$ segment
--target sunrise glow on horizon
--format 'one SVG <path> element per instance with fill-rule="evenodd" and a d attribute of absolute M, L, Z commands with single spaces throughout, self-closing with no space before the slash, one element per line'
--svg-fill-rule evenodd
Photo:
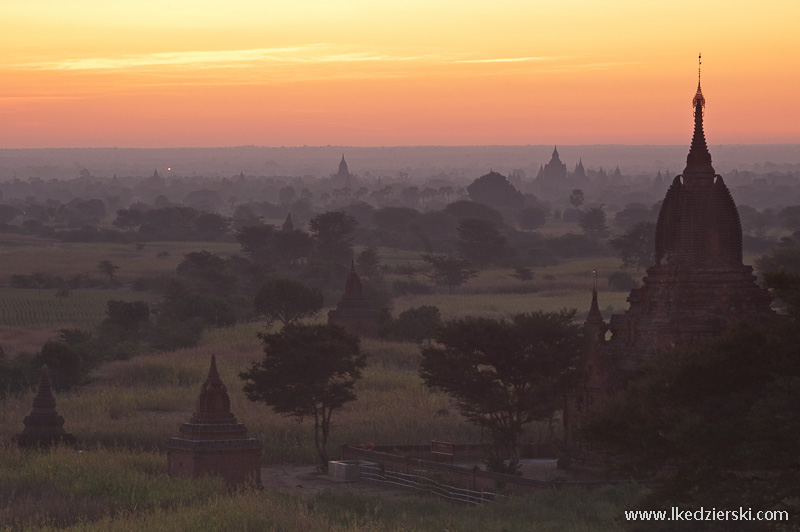
<path fill-rule="evenodd" d="M 585 0 L 538 2 L 512 0 L 379 3 L 365 0 L 273 2 L 154 0 L 104 2 L 99 0 L 33 0 L 0 7 L 3 22 L 0 104 L 0 148 L 41 147 L 118 147 L 350 145 L 354 146 L 530 144 L 686 144 L 690 138 L 698 52 L 703 52 L 703 90 L 707 100 L 706 134 L 709 144 L 800 143 L 798 3 L 774 0 L 759 3 L 674 1 L 666 5 L 618 0 L 602 3 Z"/>

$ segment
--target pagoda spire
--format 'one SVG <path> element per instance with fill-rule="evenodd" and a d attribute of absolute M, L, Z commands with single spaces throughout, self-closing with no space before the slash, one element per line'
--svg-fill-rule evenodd
<path fill-rule="evenodd" d="M 713 175 L 716 173 L 711 163 L 711 158 L 706 141 L 703 128 L 703 110 L 705 106 L 705 99 L 702 93 L 700 75 L 701 55 L 698 56 L 698 85 L 696 93 L 692 101 L 694 109 L 694 116 L 695 124 L 693 136 L 689 153 L 687 157 L 687 165 L 683 172 L 685 174 L 709 174 Z"/>

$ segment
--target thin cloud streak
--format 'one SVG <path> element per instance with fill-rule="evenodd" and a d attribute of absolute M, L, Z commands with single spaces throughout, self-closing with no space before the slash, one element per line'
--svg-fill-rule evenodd
<path fill-rule="evenodd" d="M 55 70 L 60 71 L 143 69 L 166 66 L 198 69 L 221 68 L 245 68 L 265 63 L 289 64 L 339 63 L 362 62 L 402 62 L 431 60 L 433 56 L 396 56 L 366 52 L 350 52 L 338 50 L 326 43 L 313 44 L 287 47 L 240 50 L 173 52 L 128 55 L 117 57 L 99 57 L 18 63 L 10 67 L 21 70 Z"/>
<path fill-rule="evenodd" d="M 504 58 L 476 59 L 472 59 L 456 60 L 455 63 L 501 63 L 524 62 L 533 62 L 550 61 L 559 59 L 563 59 L 563 57 L 551 56 L 552 57 L 544 56 L 540 56 L 538 57 L 526 57 Z"/>

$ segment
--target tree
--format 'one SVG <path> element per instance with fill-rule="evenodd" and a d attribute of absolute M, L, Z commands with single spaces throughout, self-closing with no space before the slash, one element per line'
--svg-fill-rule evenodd
<path fill-rule="evenodd" d="M 276 228 L 272 225 L 248 225 L 240 228 L 237 232 L 236 237 L 241 246 L 243 252 L 247 254 L 253 262 L 261 264 L 269 264 L 272 260 L 274 254 L 276 234 Z"/>
<path fill-rule="evenodd" d="M 800 274 L 800 231 L 795 233 L 793 237 L 784 237 L 779 245 L 766 254 L 755 261 L 756 266 L 760 273 L 786 271 L 792 273 Z"/>
<path fill-rule="evenodd" d="M 416 308 L 412 307 L 402 312 L 395 321 L 389 314 L 387 322 L 384 326 L 385 335 L 397 340 L 404 341 L 411 341 L 422 344 L 423 340 L 432 338 L 436 330 L 442 323 L 439 308 L 435 306 L 426 305 Z"/>
<path fill-rule="evenodd" d="M 136 342 L 142 339 L 142 331 L 147 327 L 150 314 L 150 308 L 146 302 L 140 301 L 107 300 L 106 316 L 99 326 L 98 332 L 103 339 L 113 343 L 117 343 L 125 341 L 132 341 Z"/>
<path fill-rule="evenodd" d="M 778 221 L 786 228 L 792 231 L 800 230 L 800 205 L 794 205 L 783 208 L 777 215 Z"/>
<path fill-rule="evenodd" d="M 631 203 L 626 205 L 623 209 L 615 214 L 613 222 L 616 226 L 627 230 L 636 225 L 643 222 L 655 222 L 657 218 L 657 213 L 650 207 L 642 203 Z"/>
<path fill-rule="evenodd" d="M 601 207 L 596 207 L 591 209 L 584 214 L 578 223 L 586 236 L 594 240 L 607 237 L 608 235 L 608 231 L 606 223 L 606 215 L 601 204 Z"/>
<path fill-rule="evenodd" d="M 488 174 L 482 176 L 476 179 L 467 187 L 467 191 L 471 200 L 488 205 L 497 209 L 506 210 L 504 209 L 519 210 L 523 208 L 525 200 L 523 194 L 516 189 L 503 175 L 493 171 Z"/>
<path fill-rule="evenodd" d="M 484 204 L 466 200 L 460 200 L 449 204 L 445 207 L 444 211 L 460 221 L 469 218 L 480 219 L 488 221 L 493 223 L 497 226 L 501 226 L 504 222 L 503 215 L 497 210 L 489 206 Z"/>
<path fill-rule="evenodd" d="M 235 287 L 236 281 L 235 277 L 228 272 L 228 264 L 226 259 L 217 254 L 203 250 L 199 252 L 191 252 L 184 255 L 184 259 L 176 268 L 176 275 L 187 278 L 199 283 L 208 288 L 216 292 L 229 293 Z"/>
<path fill-rule="evenodd" d="M 295 189 L 291 186 L 287 186 L 279 189 L 279 200 L 281 204 L 285 207 L 291 205 L 294 201 L 296 197 L 296 193 Z"/>
<path fill-rule="evenodd" d="M 99 262 L 97 268 L 103 273 L 109 277 L 109 282 L 113 282 L 113 276 L 116 270 L 117 270 L 121 267 L 114 265 L 110 260 L 104 260 Z"/>
<path fill-rule="evenodd" d="M 569 199 L 570 204 L 572 204 L 575 209 L 579 209 L 584 202 L 584 192 L 580 189 L 574 189 L 571 193 Z"/>
<path fill-rule="evenodd" d="M 322 259 L 337 264 L 343 265 L 349 262 L 353 255 L 351 235 L 359 223 L 351 216 L 341 211 L 327 211 L 312 218 L 309 223 L 310 230 L 317 243 L 317 251 Z"/>
<path fill-rule="evenodd" d="M 457 229 L 459 238 L 456 244 L 457 248 L 462 255 L 474 263 L 481 265 L 490 264 L 507 256 L 509 252 L 506 238 L 500 234 L 495 225 L 491 222 L 479 219 L 465 219 L 460 221 Z"/>
<path fill-rule="evenodd" d="M 462 257 L 447 255 L 422 255 L 423 260 L 433 266 L 433 271 L 427 276 L 437 285 L 447 287 L 449 292 L 452 293 L 453 288 L 459 286 L 468 280 L 478 275 L 478 270 L 472 268 L 470 261 Z"/>
<path fill-rule="evenodd" d="M 546 222 L 549 211 L 548 205 L 542 202 L 537 202 L 524 208 L 519 215 L 519 220 L 520 228 L 527 230 L 531 230 L 536 229 L 544 225 Z"/>
<path fill-rule="evenodd" d="M 435 344 L 422 349 L 422 360 L 419 373 L 427 386 L 440 388 L 454 398 L 462 415 L 470 422 L 490 430 L 494 441 L 494 454 L 491 462 L 495 469 L 516 474 L 519 464 L 518 443 L 526 425 L 534 421 L 549 419 L 562 404 L 564 393 L 578 376 L 577 371 L 584 346 L 581 327 L 573 322 L 575 310 L 549 313 L 539 312 L 515 315 L 509 321 L 470 317 L 452 321 L 439 328 L 434 335 Z"/>
<path fill-rule="evenodd" d="M 311 416 L 314 421 L 314 440 L 321 464 L 321 470 L 327 470 L 328 459 L 327 444 L 331 426 L 331 414 L 346 403 L 356 399 L 353 387 L 366 365 L 366 357 L 360 351 L 360 340 L 337 325 L 311 325 L 289 324 L 279 333 L 257 334 L 264 344 L 265 357 L 262 361 L 254 363 L 248 371 L 240 373 L 240 377 L 245 381 L 244 392 L 251 401 L 264 403 L 277 413 L 295 417 L 300 420 Z"/>
<path fill-rule="evenodd" d="M 409 226 L 420 214 L 417 210 L 406 207 L 385 207 L 375 211 L 372 215 L 372 222 L 380 229 L 384 231 L 399 233 L 403 233 L 407 231 Z"/>
<path fill-rule="evenodd" d="M 655 260 L 654 256 L 655 250 L 655 224 L 648 222 L 639 222 L 623 234 L 613 238 L 609 242 L 611 246 L 615 249 L 622 260 L 623 268 L 634 268 L 638 271 L 642 268 L 646 268 L 654 264 Z"/>
<path fill-rule="evenodd" d="M 361 274 L 369 278 L 377 276 L 379 272 L 380 259 L 378 253 L 377 248 L 373 246 L 369 246 L 359 253 L 356 260 L 357 267 Z"/>
<path fill-rule="evenodd" d="M 301 230 L 296 229 L 289 231 L 278 231 L 274 236 L 274 246 L 276 255 L 280 258 L 281 263 L 285 266 L 291 267 L 296 265 L 311 255 L 314 245 L 313 240 L 309 234 Z"/>
<path fill-rule="evenodd" d="M 324 298 L 320 289 L 310 287 L 301 282 L 290 279 L 279 278 L 266 283 L 257 293 L 254 304 L 258 313 L 264 315 L 269 323 L 280 320 L 284 327 L 299 320 L 315 316 L 323 308 Z"/>

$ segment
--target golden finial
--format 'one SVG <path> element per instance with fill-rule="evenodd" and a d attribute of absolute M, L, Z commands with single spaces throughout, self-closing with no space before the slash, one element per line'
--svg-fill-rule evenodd
<path fill-rule="evenodd" d="M 701 73 L 701 63 L 702 65 L 701 58 L 701 53 L 699 53 L 698 58 L 698 85 L 700 85 Z"/>
<path fill-rule="evenodd" d="M 701 59 L 702 57 L 700 52 L 698 58 L 698 84 L 697 91 L 693 99 L 692 104 L 696 111 L 698 103 L 702 109 L 705 105 L 705 100 L 703 96 L 700 83 L 701 67 Z"/>

